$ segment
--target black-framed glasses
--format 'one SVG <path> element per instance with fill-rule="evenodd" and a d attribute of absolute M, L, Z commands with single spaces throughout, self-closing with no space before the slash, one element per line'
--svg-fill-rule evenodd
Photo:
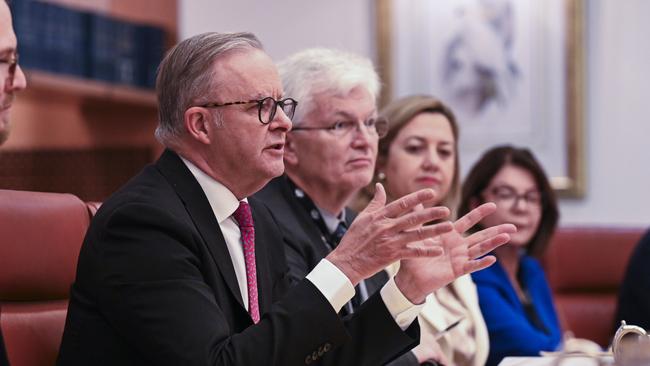
<path fill-rule="evenodd" d="M 275 117 L 278 106 L 282 109 L 284 113 L 289 119 L 293 118 L 298 102 L 291 98 L 287 98 L 280 100 L 276 100 L 272 97 L 266 97 L 259 100 L 241 101 L 222 103 L 209 103 L 201 105 L 199 107 L 208 108 L 217 108 L 227 106 L 236 105 L 257 104 L 259 121 L 263 124 L 269 124 Z"/>
<path fill-rule="evenodd" d="M 519 200 L 523 200 L 528 206 L 536 207 L 540 207 L 542 203 L 542 194 L 537 190 L 533 190 L 520 194 L 519 195 L 513 187 L 506 185 L 501 185 L 492 188 L 490 191 L 495 201 L 508 207 L 514 207 L 519 204 Z"/>
<path fill-rule="evenodd" d="M 17 68 L 18 64 L 19 57 L 18 53 L 14 53 L 14 54 L 8 57 L 9 58 L 4 58 L 0 59 L 0 64 L 7 64 L 8 66 L 5 88 L 9 88 L 13 87 Z"/>
<path fill-rule="evenodd" d="M 362 125 L 370 134 L 376 135 L 380 138 L 385 137 L 388 132 L 389 123 L 387 119 L 383 117 L 372 117 L 360 123 L 352 120 L 344 121 L 339 121 L 329 126 L 323 127 L 319 127 L 301 126 L 293 127 L 291 131 L 303 131 L 324 130 L 329 132 L 336 136 L 341 137 L 347 135 L 355 130 L 360 130 Z"/>

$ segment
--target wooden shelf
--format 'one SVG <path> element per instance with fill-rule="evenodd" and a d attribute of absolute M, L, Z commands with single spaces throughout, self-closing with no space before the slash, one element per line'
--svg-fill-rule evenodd
<path fill-rule="evenodd" d="M 161 152 L 162 146 L 155 140 L 154 132 L 158 124 L 157 98 L 154 91 L 38 70 L 25 70 L 28 84 L 27 89 L 16 94 L 11 116 L 12 132 L 8 141 L 0 147 L 0 153 L 15 152 L 49 157 L 52 151 L 78 152 L 85 156 L 92 156 L 95 151 L 149 151 L 152 158 Z M 164 30 L 167 48 L 176 42 L 178 31 L 178 0 L 40 0 L 50 3 L 114 17 L 118 19 L 159 27 Z M 101 169 L 118 157 L 111 153 L 108 163 L 100 159 L 89 160 L 86 165 Z M 111 176 L 130 176 L 132 171 L 117 172 L 117 168 L 109 168 Z M 102 178 L 98 176 L 95 180 L 83 180 L 85 186 L 102 185 Z M 32 187 L 34 176 L 19 177 L 26 187 Z M 48 161 L 52 169 L 66 169 L 66 164 Z M 10 155 L 17 159 L 15 163 L 20 164 L 19 155 Z M 125 164 L 117 162 L 114 166 L 120 167 Z M 110 192 L 118 187 L 111 186 Z M 15 164 L 7 160 L 6 164 Z"/>
<path fill-rule="evenodd" d="M 115 84 L 89 79 L 84 79 L 66 75 L 55 74 L 36 70 L 25 70 L 28 84 L 28 88 L 25 93 L 35 92 L 58 93 L 63 93 L 74 96 L 78 96 L 82 99 L 89 99 L 98 100 L 109 103 L 134 104 L 154 108 L 158 105 L 154 90 L 142 89 L 123 85 Z"/>

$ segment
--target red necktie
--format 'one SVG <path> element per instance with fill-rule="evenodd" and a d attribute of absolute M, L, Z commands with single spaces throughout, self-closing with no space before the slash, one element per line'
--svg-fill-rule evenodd
<path fill-rule="evenodd" d="M 240 201 L 239 206 L 233 215 L 240 228 L 244 255 L 247 281 L 249 313 L 255 324 L 260 320 L 258 297 L 256 269 L 255 254 L 255 235 L 252 216 L 250 206 L 245 201 Z"/>

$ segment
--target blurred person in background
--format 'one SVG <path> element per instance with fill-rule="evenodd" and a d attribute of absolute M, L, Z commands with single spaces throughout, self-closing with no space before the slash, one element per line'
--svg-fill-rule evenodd
<path fill-rule="evenodd" d="M 15 93 L 25 88 L 26 84 L 25 76 L 22 70 L 18 64 L 17 43 L 17 39 L 13 30 L 12 21 L 10 10 L 6 1 L 0 1 L 0 109 L 0 146 L 8 139 L 10 128 L 10 110 L 15 97 Z M 8 365 L 8 361 L 4 344 L 2 333 L 0 328 L 0 366 L 4 365 Z"/>
<path fill-rule="evenodd" d="M 26 87 L 26 81 L 24 73 L 18 64 L 17 39 L 13 30 L 12 21 L 10 10 L 6 1 L 0 1 L 0 83 L 2 87 L 0 89 L 0 146 L 8 139 L 10 128 L 10 110 L 15 97 L 15 93 L 22 90 Z"/>
<path fill-rule="evenodd" d="M 627 324 L 639 326 L 650 331 L 650 230 L 641 239 L 634 250 L 630 258 L 624 279 L 620 290 L 616 320 L 616 328 L 620 325 L 621 320 L 625 320 Z"/>
<path fill-rule="evenodd" d="M 437 200 L 431 205 L 442 205 L 453 209 L 457 205 L 459 189 L 458 128 L 455 116 L 448 106 L 432 96 L 416 95 L 395 100 L 381 110 L 380 115 L 390 120 L 390 128 L 385 138 L 380 141 L 374 180 L 384 184 L 389 201 L 423 188 L 432 188 L 437 194 Z M 446 365 L 483 365 L 487 359 L 489 343 L 487 330 L 479 307 L 476 288 L 470 276 L 466 275 L 427 296 L 424 307 L 419 316 L 421 338 L 428 347 L 427 352 L 433 352 L 435 362 Z M 362 193 L 359 202 L 359 208 L 369 201 L 375 191 L 370 184 Z M 392 266 L 388 270 L 393 273 L 397 266 Z M 450 325 L 454 327 L 445 332 Z"/>
<path fill-rule="evenodd" d="M 561 341 L 561 331 L 549 286 L 543 270 L 538 261 L 542 256 L 557 225 L 559 214 L 555 195 L 541 166 L 528 149 L 509 146 L 499 146 L 488 150 L 471 169 L 463 185 L 459 212 L 459 216 L 485 202 L 495 202 L 497 206 L 496 213 L 482 220 L 476 229 L 506 222 L 515 224 L 517 232 L 512 234 L 510 243 L 497 249 L 492 253 L 498 258 L 495 265 L 472 275 L 478 289 L 480 306 L 489 332 L 490 350 L 487 365 L 497 365 L 505 356 L 538 356 L 540 351 L 555 351 Z"/>

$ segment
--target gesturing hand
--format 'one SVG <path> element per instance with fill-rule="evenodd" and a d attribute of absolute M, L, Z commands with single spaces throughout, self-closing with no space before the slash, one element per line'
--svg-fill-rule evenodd
<path fill-rule="evenodd" d="M 402 292 L 411 302 L 418 304 L 423 302 L 427 294 L 445 286 L 460 276 L 488 267 L 497 260 L 492 256 L 480 257 L 509 241 L 509 233 L 516 233 L 516 227 L 511 224 L 503 224 L 487 228 L 477 232 L 467 237 L 462 236 L 465 232 L 488 215 L 496 211 L 496 205 L 492 203 L 486 203 L 474 209 L 453 224 L 453 230 L 444 233 L 433 240 L 443 251 L 442 255 L 430 258 L 415 258 L 405 259 L 401 261 L 399 270 L 395 278 L 395 282 Z"/>
<path fill-rule="evenodd" d="M 425 189 L 407 195 L 386 205 L 386 195 L 382 185 L 377 183 L 375 196 L 364 211 L 359 214 L 335 250 L 330 253 L 326 258 L 343 272 L 354 286 L 360 281 L 371 276 L 397 260 L 404 258 L 436 257 L 443 253 L 441 246 L 435 244 L 434 238 L 453 229 L 453 225 L 449 222 L 426 226 L 421 225 L 427 222 L 443 219 L 449 215 L 449 210 L 444 207 L 436 207 L 419 210 L 412 210 L 415 206 L 434 201 L 436 196 L 433 190 Z"/>

